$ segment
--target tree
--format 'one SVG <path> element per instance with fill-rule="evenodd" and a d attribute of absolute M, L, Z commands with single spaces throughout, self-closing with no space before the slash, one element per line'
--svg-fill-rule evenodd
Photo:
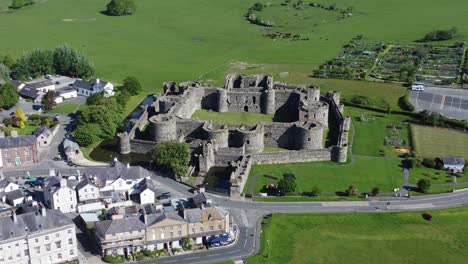
<path fill-rule="evenodd" d="M 24 112 L 21 108 L 18 108 L 14 113 L 14 117 L 21 119 L 22 122 L 26 122 L 27 120 L 27 118 Z"/>
<path fill-rule="evenodd" d="M 374 196 L 377 196 L 380 192 L 380 191 L 379 187 L 375 187 L 371 190 L 371 194 Z"/>
<path fill-rule="evenodd" d="M 111 0 L 111 1 L 106 7 L 106 11 L 108 15 L 115 16 L 131 15 L 135 13 L 136 9 L 136 5 L 134 1 L 135 0 Z"/>
<path fill-rule="evenodd" d="M 355 185 L 351 185 L 346 189 L 345 194 L 346 192 L 346 196 L 354 196 L 356 195 L 358 191 L 356 186 Z"/>
<path fill-rule="evenodd" d="M 312 196 L 319 196 L 321 193 L 321 189 L 319 187 L 315 186 L 314 186 L 311 191 Z"/>
<path fill-rule="evenodd" d="M 88 60 L 84 54 L 76 50 L 68 45 L 62 45 L 55 48 L 53 56 L 53 63 L 56 73 L 63 75 L 82 77 L 86 78 L 92 76 L 94 73 L 94 65 Z"/>
<path fill-rule="evenodd" d="M 418 188 L 420 191 L 425 193 L 426 192 L 430 189 L 431 185 L 430 181 L 426 179 L 420 179 L 417 183 Z"/>
<path fill-rule="evenodd" d="M 130 76 L 128 77 L 126 77 L 123 82 L 123 90 L 125 90 L 129 92 L 129 94 L 133 95 L 137 95 L 142 89 L 142 87 L 140 83 L 136 77 Z"/>
<path fill-rule="evenodd" d="M 41 75 L 50 74 L 55 72 L 53 66 L 53 50 L 45 49 L 35 49 L 30 52 L 23 55 L 18 59 L 15 69 L 13 72 L 15 79 L 25 79 L 29 77 L 33 77 Z"/>
<path fill-rule="evenodd" d="M 2 79 L 6 81 L 8 81 L 10 78 L 10 72 L 11 72 L 9 67 L 2 63 L 0 63 L 0 80 Z"/>
<path fill-rule="evenodd" d="M 84 110 L 79 112 L 79 116 L 77 120 L 78 125 L 82 125 L 92 123 L 98 124 L 102 131 L 101 136 L 102 139 L 106 139 L 114 137 L 121 122 L 121 118 L 120 116 L 122 109 L 122 107 L 118 105 L 115 98 L 110 97 L 108 98 L 104 98 L 98 102 L 98 105 L 91 105 Z"/>
<path fill-rule="evenodd" d="M 14 106 L 18 103 L 19 99 L 18 92 L 17 94 L 17 89 L 14 85 L 9 82 L 8 82 L 1 86 L 0 89 L 0 99 L 1 97 L 0 104 L 0 108 L 10 108 Z"/>
<path fill-rule="evenodd" d="M 49 90 L 43 97 L 41 101 L 42 107 L 43 105 L 43 110 L 46 112 L 50 110 L 55 106 L 56 106 L 55 97 L 55 91 Z"/>
<path fill-rule="evenodd" d="M 33 1 L 31 0 L 13 0 L 11 5 L 9 7 L 12 9 L 19 9 L 25 6 L 32 5 L 33 3 Z"/>
<path fill-rule="evenodd" d="M 278 181 L 278 190 L 279 190 L 283 193 L 287 193 L 294 192 L 297 186 L 297 185 L 294 179 L 292 178 L 283 178 Z"/>
<path fill-rule="evenodd" d="M 87 96 L 86 103 L 86 104 L 90 106 L 91 105 L 99 105 L 104 99 L 104 92 L 99 92 L 101 93 L 95 93 L 88 97 Z"/>
<path fill-rule="evenodd" d="M 426 158 L 424 158 L 422 162 L 423 165 L 428 168 L 434 168 L 436 164 L 435 160 Z"/>
<path fill-rule="evenodd" d="M 257 2 L 253 5 L 252 9 L 256 11 L 262 11 L 264 6 L 262 3 L 258 2 Z"/>
<path fill-rule="evenodd" d="M 159 144 L 154 147 L 151 151 L 151 155 L 157 166 L 161 166 L 165 168 L 170 169 L 174 175 L 183 176 L 187 173 L 190 159 L 190 153 L 188 144 L 175 141 L 168 141 Z"/>
<path fill-rule="evenodd" d="M 4 56 L 1 62 L 2 63 L 8 67 L 8 68 L 12 69 L 16 65 L 16 61 L 14 57 L 10 54 L 8 54 Z"/>
<path fill-rule="evenodd" d="M 193 239 L 192 239 L 189 237 L 184 237 L 183 240 L 183 246 L 185 250 L 192 250 L 193 246 Z"/>
<path fill-rule="evenodd" d="M 101 132 L 102 134 L 101 129 L 98 124 L 97 124 L 89 123 L 91 124 L 80 125 L 73 131 L 73 135 L 76 141 L 80 146 L 85 147 L 90 145 L 100 140 Z"/>

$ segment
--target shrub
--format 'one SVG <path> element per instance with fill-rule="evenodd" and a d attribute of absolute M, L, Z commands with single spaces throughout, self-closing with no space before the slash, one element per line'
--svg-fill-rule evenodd
<path fill-rule="evenodd" d="M 374 187 L 371 191 L 371 193 L 373 196 L 377 196 L 380 192 L 380 189 L 378 187 Z"/>
<path fill-rule="evenodd" d="M 406 95 L 399 98 L 398 100 L 398 104 L 401 109 L 407 111 L 414 112 L 415 110 L 415 108 L 411 103 L 409 99 L 409 95 L 407 93 Z"/>
<path fill-rule="evenodd" d="M 106 11 L 108 15 L 114 16 L 118 16 L 131 15 L 135 13 L 136 9 L 136 5 L 134 1 L 135 0 L 111 0 L 111 1 L 106 7 Z"/>
<path fill-rule="evenodd" d="M 143 252 L 137 252 L 135 253 L 134 254 L 135 260 L 140 261 L 144 260 L 145 256 Z"/>
<path fill-rule="evenodd" d="M 420 179 L 417 183 L 417 184 L 419 191 L 424 192 L 424 193 L 428 191 L 430 189 L 431 185 L 430 181 L 426 179 Z"/>
<path fill-rule="evenodd" d="M 356 195 L 358 191 L 356 186 L 354 185 L 350 185 L 345 191 L 346 196 L 354 196 Z"/>
<path fill-rule="evenodd" d="M 456 36 L 457 30 L 454 26 L 453 28 L 452 28 L 448 30 L 435 30 L 428 33 L 427 33 L 421 41 L 425 42 L 436 41 L 450 40 Z"/>
<path fill-rule="evenodd" d="M 294 192 L 297 186 L 297 185 L 294 179 L 290 178 L 283 178 L 278 181 L 278 190 L 279 190 L 283 193 L 289 193 Z"/>
<path fill-rule="evenodd" d="M 262 11 L 264 6 L 262 3 L 258 2 L 256 2 L 252 7 L 253 10 L 258 11 Z"/>
<path fill-rule="evenodd" d="M 436 166 L 436 162 L 434 160 L 430 159 L 424 158 L 422 162 L 423 165 L 428 168 L 434 168 Z"/>
<path fill-rule="evenodd" d="M 125 261 L 125 257 L 120 255 L 118 256 L 107 255 L 103 257 L 103 261 L 109 263 L 115 264 L 124 263 Z"/>
<path fill-rule="evenodd" d="M 19 9 L 26 6 L 34 4 L 32 0 L 13 0 L 11 6 L 10 4 L 9 8 L 14 9 Z"/>

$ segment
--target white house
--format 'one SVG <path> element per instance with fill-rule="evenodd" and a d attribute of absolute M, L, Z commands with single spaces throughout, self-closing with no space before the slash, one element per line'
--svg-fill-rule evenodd
<path fill-rule="evenodd" d="M 60 96 L 64 99 L 69 99 L 74 98 L 78 96 L 77 90 L 70 87 L 68 88 L 64 88 L 57 91 L 58 96 Z"/>
<path fill-rule="evenodd" d="M 41 146 L 49 146 L 52 141 L 54 134 L 52 130 L 46 126 L 42 126 L 34 130 L 34 136 L 36 136 L 38 145 Z"/>
<path fill-rule="evenodd" d="M 0 179 L 0 193 L 7 193 L 16 190 L 20 189 L 20 186 L 17 184 L 13 183 L 10 181 L 6 179 L 2 179 L 1 181 Z"/>
<path fill-rule="evenodd" d="M 99 79 L 94 79 L 89 82 L 88 82 L 81 80 L 77 80 L 73 83 L 73 87 L 77 90 L 78 94 L 87 97 L 92 95 L 93 94 L 103 92 L 105 97 L 109 97 L 114 95 L 113 86 L 113 84 Z"/>
<path fill-rule="evenodd" d="M 3 199 L 11 205 L 14 206 L 22 205 L 25 199 L 23 192 L 20 190 L 19 189 L 6 193 Z"/>
<path fill-rule="evenodd" d="M 442 161 L 445 169 L 451 170 L 455 172 L 463 172 L 465 161 L 463 157 L 459 156 L 447 156 L 441 158 Z"/>
<path fill-rule="evenodd" d="M 49 182 L 44 188 L 44 199 L 49 208 L 59 210 L 64 213 L 76 212 L 77 201 L 76 192 L 72 187 L 70 187 L 66 179 L 62 178 L 58 178 L 54 176 L 52 176 L 49 181 Z"/>
<path fill-rule="evenodd" d="M 156 199 L 154 184 L 149 178 L 145 178 L 138 183 L 138 186 L 131 191 L 131 196 L 132 200 L 135 200 L 141 204 L 153 204 L 155 201 L 155 197 Z"/>
<path fill-rule="evenodd" d="M 40 103 L 42 99 L 43 96 L 49 91 L 55 91 L 55 85 L 52 81 L 48 80 L 40 80 L 42 81 L 37 81 L 29 82 L 23 85 L 22 83 L 18 83 L 16 84 L 19 90 L 17 93 L 23 97 L 31 99 L 36 103 Z"/>
<path fill-rule="evenodd" d="M 87 176 L 88 175 L 84 175 L 81 180 L 75 188 L 77 192 L 78 197 L 78 201 L 81 202 L 98 199 L 100 196 L 100 191 L 98 187 L 91 183 L 91 182 Z"/>

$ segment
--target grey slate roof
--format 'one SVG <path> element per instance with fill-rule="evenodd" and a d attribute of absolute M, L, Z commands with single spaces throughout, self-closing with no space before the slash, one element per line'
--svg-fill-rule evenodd
<path fill-rule="evenodd" d="M 205 193 L 200 193 L 198 194 L 193 197 L 192 198 L 193 202 L 196 207 L 200 207 L 202 204 L 206 204 L 207 200 L 204 194 Z"/>
<path fill-rule="evenodd" d="M 88 185 L 88 184 L 94 186 L 91 182 L 88 176 L 87 175 L 83 175 L 82 180 L 75 186 L 76 190 L 79 190 Z"/>
<path fill-rule="evenodd" d="M 101 236 L 108 234 L 113 234 L 127 232 L 145 230 L 145 224 L 141 221 L 140 217 L 127 217 L 121 219 L 101 221 L 96 223 L 96 233 Z"/>
<path fill-rule="evenodd" d="M 178 211 L 167 212 L 161 211 L 163 210 L 158 210 L 156 213 L 147 215 L 147 225 L 152 225 L 162 221 L 166 219 L 168 219 L 185 222 L 187 221 L 180 215 Z"/>
<path fill-rule="evenodd" d="M 41 89 L 48 86 L 54 85 L 52 81 L 48 80 L 44 80 L 42 81 L 32 82 L 30 83 L 26 83 L 25 88 L 27 87 L 33 89 Z"/>
<path fill-rule="evenodd" d="M 444 165 L 464 165 L 465 163 L 465 161 L 463 157 L 459 156 L 445 156 L 447 157 L 442 157 L 441 159 Z"/>
<path fill-rule="evenodd" d="M 25 136 L 21 136 L 13 137 L 9 136 L 9 137 L 0 138 L 0 149 L 7 149 L 12 148 L 25 147 L 32 146 L 36 144 L 36 137 L 32 135 L 29 135 Z"/>
<path fill-rule="evenodd" d="M 92 91 L 94 90 L 94 87 L 103 89 L 107 84 L 108 82 L 101 80 L 100 79 L 98 84 L 97 82 L 97 79 L 93 79 L 89 82 L 87 82 L 83 80 L 77 80 L 73 83 L 73 87 L 87 90 Z"/>
<path fill-rule="evenodd" d="M 6 193 L 7 200 L 12 201 L 20 198 L 24 198 L 24 195 L 22 191 L 20 190 L 16 190 Z"/>
<path fill-rule="evenodd" d="M 73 152 L 79 150 L 79 145 L 75 142 L 72 141 L 68 139 L 65 139 L 63 142 L 63 147 L 65 152 L 68 153 Z"/>
<path fill-rule="evenodd" d="M 73 225 L 73 222 L 64 215 L 64 214 L 57 210 L 45 210 L 47 214 L 43 215 L 39 211 L 22 214 L 17 216 L 17 220 L 18 221 L 14 222 L 12 217 L 8 217 L 0 218 L 0 241 L 6 240 L 12 238 L 19 237 L 31 234 L 38 232 L 46 232 L 51 229 L 58 228 L 70 225 Z"/>
<path fill-rule="evenodd" d="M 3 189 L 7 187 L 9 183 L 10 184 L 11 182 L 10 181 L 6 179 L 2 179 L 1 181 L 0 179 L 0 189 Z"/>
<path fill-rule="evenodd" d="M 48 136 L 52 135 L 52 131 L 46 126 L 44 126 L 44 125 L 40 127 L 35 129 L 33 135 L 37 137 L 41 135 L 42 134 L 44 134 L 45 137 L 50 137 Z"/>
<path fill-rule="evenodd" d="M 144 178 L 143 180 L 139 182 L 139 187 L 140 192 L 142 192 L 147 189 L 151 190 L 151 191 L 155 192 L 155 189 L 153 181 L 149 180 L 148 178 Z"/>
<path fill-rule="evenodd" d="M 24 83 L 18 80 L 11 80 L 11 83 L 18 88 L 19 86 L 23 84 Z"/>
<path fill-rule="evenodd" d="M 67 88 L 63 88 L 57 91 L 56 93 L 59 95 L 65 94 L 67 93 L 76 91 L 76 89 L 69 87 L 65 87 Z"/>
<path fill-rule="evenodd" d="M 145 178 L 150 175 L 149 171 L 139 166 L 128 166 L 128 167 L 117 161 L 114 161 L 113 164 L 107 167 L 91 167 L 86 169 L 86 175 L 91 176 L 96 176 L 96 180 L 95 184 L 101 188 L 105 186 L 107 181 L 114 181 L 121 177 L 124 180 L 135 180 Z"/>

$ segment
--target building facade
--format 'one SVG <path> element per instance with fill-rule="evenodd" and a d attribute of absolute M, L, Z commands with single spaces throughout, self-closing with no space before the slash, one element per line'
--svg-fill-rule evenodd
<path fill-rule="evenodd" d="M 32 135 L 30 136 L 17 136 L 16 131 L 12 131 L 12 136 L 4 137 L 4 133 L 0 133 L 0 168 L 5 167 L 20 167 L 20 166 L 33 164 L 38 162 L 38 154 L 36 137 Z"/>
<path fill-rule="evenodd" d="M 77 203 L 77 199 L 76 192 L 66 179 L 62 178 L 58 178 L 54 176 L 50 178 L 50 179 L 48 184 L 44 187 L 44 199 L 46 203 L 49 208 L 59 210 L 64 213 L 76 212 Z"/>
<path fill-rule="evenodd" d="M 18 215 L 14 214 L 10 217 L 0 218 L 0 225 L 2 226 L 0 240 L 0 264 L 14 263 L 23 264 L 29 264 L 62 263 L 77 259 L 78 253 L 75 227 L 74 223 L 59 211 L 42 209 L 43 210 Z"/>

